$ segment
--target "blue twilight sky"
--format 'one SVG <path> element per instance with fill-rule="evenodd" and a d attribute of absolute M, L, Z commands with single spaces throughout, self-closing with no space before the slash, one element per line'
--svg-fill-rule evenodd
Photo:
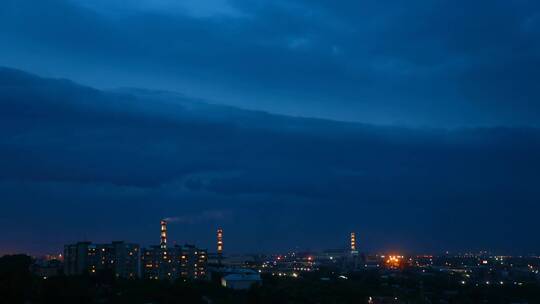
<path fill-rule="evenodd" d="M 23 69 L 46 76 L 62 77 L 99 88 L 136 87 L 167 89 L 216 102 L 286 114 L 370 123 L 420 126 L 537 125 L 540 115 L 538 80 L 540 76 L 540 2 L 531 0 L 501 1 L 432 0 L 396 1 L 248 0 L 113 0 L 3 0 L 0 4 L 0 65 Z"/>
<path fill-rule="evenodd" d="M 123 239 L 149 244 L 157 242 L 159 218 L 172 216 L 171 237 L 179 242 L 194 242 L 212 249 L 215 228 L 223 225 L 230 251 L 268 251 L 292 248 L 315 249 L 345 247 L 349 231 L 356 231 L 365 250 L 425 251 L 494 249 L 503 252 L 540 252 L 540 235 L 536 234 L 536 214 L 540 213 L 540 2 L 523 0 L 508 1 L 422 0 L 407 1 L 237 0 L 0 0 L 0 68 L 0 107 L 0 232 L 0 253 L 22 251 L 37 253 L 59 250 L 64 243 L 86 238 L 96 241 Z"/>

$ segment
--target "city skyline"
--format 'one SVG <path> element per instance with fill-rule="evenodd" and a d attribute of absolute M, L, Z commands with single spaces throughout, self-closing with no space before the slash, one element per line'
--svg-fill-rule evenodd
<path fill-rule="evenodd" d="M 443 252 L 437 252 L 405 251 L 393 250 L 389 251 L 373 249 L 369 250 L 369 246 L 360 246 L 357 237 L 358 233 L 354 230 L 348 234 L 348 239 L 344 240 L 343 244 L 332 247 L 323 247 L 315 249 L 307 248 L 290 248 L 286 250 L 276 250 L 268 252 L 259 251 L 247 252 L 225 252 L 224 229 L 219 226 L 215 231 L 215 239 L 213 245 L 198 247 L 203 248 L 206 253 L 215 255 L 215 259 L 219 261 L 229 255 L 280 255 L 286 253 L 294 253 L 296 252 L 306 254 L 338 250 L 343 253 L 349 252 L 353 256 L 361 254 L 369 254 L 398 256 L 403 255 L 413 256 L 434 255 L 432 256 L 447 255 L 459 256 L 466 255 L 476 255 L 503 256 L 512 257 L 512 255 L 502 252 L 494 252 L 490 250 L 480 250 L 478 251 L 470 250 L 451 252 L 447 250 Z M 142 248 L 158 248 L 162 249 L 173 248 L 179 246 L 195 246 L 200 245 L 196 242 L 190 242 L 169 238 L 170 224 L 179 220 L 176 218 L 165 218 L 160 220 L 160 238 L 159 242 L 141 243 L 135 240 L 126 241 L 122 239 L 114 240 L 101 240 L 98 245 L 108 243 L 112 244 L 119 243 L 130 245 L 142 246 Z M 52 252 L 35 254 L 34 256 L 38 257 L 49 256 L 53 257 L 58 256 L 63 257 L 61 252 L 50 251 Z M 72 244 L 94 244 L 93 240 L 87 239 L 78 239 Z M 515 255 L 521 258 L 521 256 L 530 257 L 540 256 L 537 252 L 527 252 Z M 27 252 L 11 252 L 5 254 L 27 254 Z"/>
<path fill-rule="evenodd" d="M 220 304 L 365 303 L 369 304 L 454 303 L 540 303 L 540 97 L 540 1 L 528 0 L 382 0 L 0 0 L 0 302 L 33 304 L 52 303 L 197 303 Z"/>

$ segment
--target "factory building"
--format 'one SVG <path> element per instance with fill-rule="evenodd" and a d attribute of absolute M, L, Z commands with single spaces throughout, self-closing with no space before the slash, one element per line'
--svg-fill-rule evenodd
<path fill-rule="evenodd" d="M 221 285 L 228 288 L 238 290 L 246 290 L 250 288 L 255 285 L 261 285 L 262 281 L 261 277 L 259 273 L 253 270 L 249 269 L 233 269 L 229 270 L 225 270 L 224 275 L 221 279 Z"/>

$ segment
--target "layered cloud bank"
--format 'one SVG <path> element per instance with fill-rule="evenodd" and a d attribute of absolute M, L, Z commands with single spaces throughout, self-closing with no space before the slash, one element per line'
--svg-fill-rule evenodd
<path fill-rule="evenodd" d="M 65 242 L 89 238 L 95 240 L 125 239 L 147 243 L 157 243 L 159 218 L 179 218 L 171 227 L 171 238 L 181 241 L 194 241 L 211 248 L 215 229 L 219 224 L 227 230 L 228 249 L 235 251 L 260 251 L 294 247 L 313 248 L 345 246 L 348 231 L 357 230 L 362 244 L 368 248 L 408 250 L 478 249 L 489 248 L 511 251 L 532 251 L 538 248 L 540 237 L 523 232 L 536 230 L 540 173 L 540 130 L 532 128 L 495 128 L 441 129 L 386 127 L 275 115 L 206 103 L 173 93 L 132 89 L 108 91 L 89 88 L 69 81 L 40 78 L 17 70 L 0 69 L 0 197 L 3 210 L 0 216 L 0 229 L 11 233 L 0 234 L 5 250 L 29 250 L 37 252 L 58 248 Z"/>

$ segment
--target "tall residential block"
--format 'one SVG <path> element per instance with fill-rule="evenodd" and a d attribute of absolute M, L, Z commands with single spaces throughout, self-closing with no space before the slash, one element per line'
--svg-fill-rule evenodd
<path fill-rule="evenodd" d="M 80 242 L 73 244 L 65 245 L 64 250 L 64 273 L 67 275 L 72 275 L 93 274 L 100 271 L 109 270 L 113 272 L 117 277 L 128 278 L 134 278 L 139 276 L 140 262 L 140 246 L 136 244 L 121 242 L 114 242 L 107 244 L 94 244 L 90 242 Z"/>

